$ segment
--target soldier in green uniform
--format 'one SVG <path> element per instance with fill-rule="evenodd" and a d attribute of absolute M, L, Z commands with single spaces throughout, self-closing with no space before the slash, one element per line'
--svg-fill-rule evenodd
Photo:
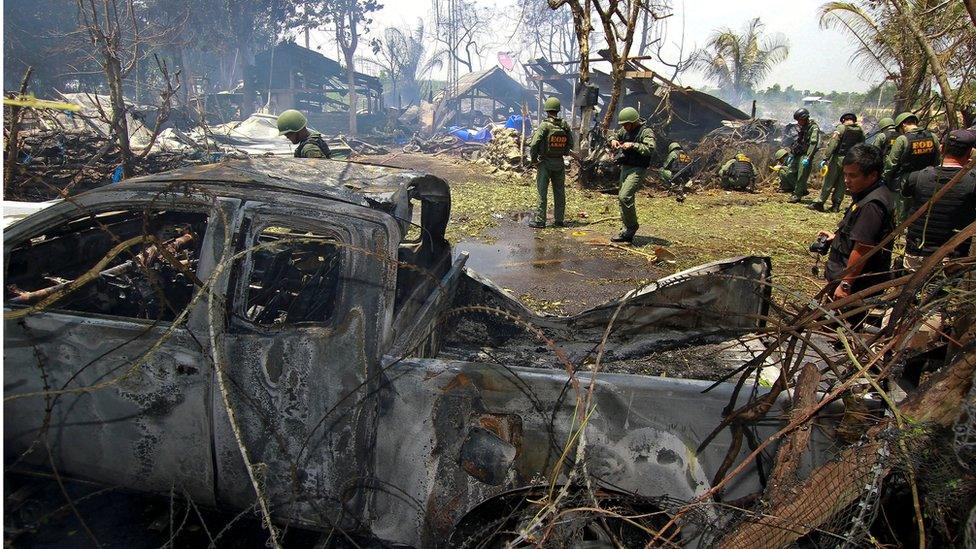
<path fill-rule="evenodd" d="M 774 157 L 776 164 L 770 166 L 770 170 L 777 172 L 779 179 L 779 190 L 782 192 L 792 192 L 792 189 L 789 185 L 787 164 L 788 165 L 790 161 L 789 156 L 789 150 L 785 148 L 780 148 L 775 152 Z"/>
<path fill-rule="evenodd" d="M 882 153 L 882 157 L 886 157 L 891 147 L 898 135 L 893 118 L 885 117 L 879 120 L 877 131 L 871 137 L 867 138 L 865 142 L 878 148 Z"/>
<path fill-rule="evenodd" d="M 280 135 L 284 135 L 289 141 L 297 146 L 294 152 L 295 158 L 331 158 L 331 151 L 319 132 L 310 132 L 307 127 L 307 119 L 302 113 L 296 110 L 289 109 L 283 112 L 277 119 L 277 125 Z"/>
<path fill-rule="evenodd" d="M 895 203 L 896 219 L 899 224 L 905 219 L 906 207 L 901 191 L 903 183 L 912 172 L 918 171 L 930 166 L 938 166 L 941 162 L 939 141 L 931 131 L 918 127 L 919 120 L 917 116 L 910 112 L 903 112 L 895 118 L 894 123 L 899 134 L 895 140 L 885 158 L 884 167 L 882 178 L 885 183 L 895 194 Z"/>
<path fill-rule="evenodd" d="M 821 162 L 821 169 L 826 167 L 827 171 L 820 194 L 819 199 L 810 204 L 807 208 L 818 211 L 824 211 L 824 206 L 829 196 L 831 200 L 831 211 L 839 213 L 846 189 L 843 178 L 843 158 L 853 146 L 864 142 L 865 138 L 864 131 L 857 123 L 857 116 L 853 113 L 844 113 L 840 118 L 840 123 L 832 134 L 824 153 L 824 158 Z"/>
<path fill-rule="evenodd" d="M 652 156 L 656 148 L 656 141 L 651 129 L 645 126 L 637 110 L 627 106 L 618 113 L 618 123 L 621 127 L 612 136 L 610 142 L 611 149 L 619 153 L 617 161 L 621 168 L 619 181 L 620 187 L 618 196 L 623 227 L 619 234 L 610 240 L 614 242 L 632 242 L 639 227 L 636 209 L 636 193 L 651 162 Z"/>
<path fill-rule="evenodd" d="M 788 185 L 792 190 L 792 196 L 787 200 L 791 203 L 797 203 L 808 194 L 807 185 L 812 167 L 812 159 L 819 146 L 821 131 L 816 122 L 811 120 L 809 112 L 806 108 L 801 108 L 794 112 L 794 118 L 797 122 L 799 127 L 799 134 L 790 149 L 791 156 L 786 176 Z"/>
<path fill-rule="evenodd" d="M 565 203 L 565 170 L 564 157 L 570 153 L 573 147 L 573 135 L 567 122 L 558 117 L 561 106 L 558 98 L 550 97 L 543 104 L 548 117 L 543 120 L 532 136 L 530 143 L 530 157 L 533 164 L 537 164 L 537 174 L 536 181 L 539 200 L 535 218 L 528 226 L 535 228 L 544 228 L 546 224 L 548 186 L 552 184 L 554 208 L 554 225 L 558 227 L 564 226 Z"/>
<path fill-rule="evenodd" d="M 688 170 L 686 169 L 691 163 L 691 157 L 686 153 L 678 142 L 672 142 L 669 146 L 669 154 L 659 172 L 662 182 L 666 187 L 671 188 L 676 184 L 683 186 L 688 179 Z M 674 177 L 678 172 L 682 172 L 677 182 Z"/>
<path fill-rule="evenodd" d="M 739 152 L 736 156 L 729 160 L 720 168 L 719 173 L 722 188 L 728 190 L 748 190 L 750 191 L 755 189 L 756 171 L 755 167 L 748 156 Z"/>

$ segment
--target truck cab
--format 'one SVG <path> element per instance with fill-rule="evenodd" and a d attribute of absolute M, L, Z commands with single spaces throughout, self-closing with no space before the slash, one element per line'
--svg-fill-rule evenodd
<path fill-rule="evenodd" d="M 536 315 L 464 265 L 466 256 L 454 256 L 444 235 L 450 212 L 450 186 L 439 178 L 398 169 L 328 161 L 262 158 L 187 168 L 138 178 L 66 199 L 12 224 L 5 232 L 4 441 L 7 467 L 47 466 L 50 459 L 62 474 L 148 492 L 167 493 L 174 489 L 202 505 L 246 509 L 261 496 L 276 521 L 345 532 L 388 543 L 420 547 L 463 544 L 486 534 L 478 527 L 510 517 L 541 490 L 581 480 L 567 460 L 585 440 L 585 477 L 604 494 L 667 512 L 668 501 L 688 501 L 707 490 L 726 452 L 726 433 L 699 453 L 698 446 L 732 398 L 732 387 L 699 381 L 586 371 L 582 366 L 613 317 L 616 327 L 609 339 L 622 357 L 719 334 L 734 337 L 759 327 L 770 269 L 768 258 L 732 258 L 680 273 L 577 316 L 561 318 Z M 481 338 L 464 323 L 472 323 L 503 359 L 492 362 L 461 360 L 449 350 L 457 341 Z M 741 476 L 725 491 L 729 498 L 760 488 L 756 473 Z M 553 364 L 556 369 L 522 357 L 526 345 Z M 577 421 L 581 396 L 590 391 L 586 424 Z"/>

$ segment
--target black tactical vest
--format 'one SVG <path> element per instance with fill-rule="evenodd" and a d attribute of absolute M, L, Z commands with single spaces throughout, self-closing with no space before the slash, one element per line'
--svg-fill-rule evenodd
<path fill-rule="evenodd" d="M 854 124 L 845 127 L 846 129 L 841 137 L 834 154 L 838 156 L 845 156 L 853 146 L 864 142 L 865 136 L 862 128 L 858 124 Z"/>
<path fill-rule="evenodd" d="M 327 159 L 331 158 L 331 152 L 327 144 L 320 134 L 311 134 L 309 138 L 299 143 L 294 152 L 294 157 L 299 158 L 303 158 L 303 152 L 307 144 L 316 145 L 323 152 L 323 157 Z"/>
<path fill-rule="evenodd" d="M 847 208 L 830 247 L 825 273 L 826 279 L 833 282 L 838 281 L 847 267 L 848 260 L 857 243 L 851 238 L 851 233 L 864 206 L 871 202 L 879 203 L 885 211 L 885 233 L 890 233 L 894 228 L 893 210 L 894 206 L 894 196 L 886 186 L 879 184 L 874 190 Z M 862 269 L 861 274 L 852 285 L 852 290 L 855 292 L 888 279 L 891 262 L 891 250 L 890 245 L 870 257 Z"/>
<path fill-rule="evenodd" d="M 651 163 L 651 159 L 650 155 L 643 155 L 639 153 L 634 148 L 630 148 L 623 151 L 618 164 L 629 166 L 645 168 L 649 167 Z M 631 142 L 635 143 L 639 142 L 640 136 L 645 127 L 641 126 L 630 132 L 625 132 L 621 142 Z"/>
<path fill-rule="evenodd" d="M 898 134 L 897 130 L 893 129 L 890 129 L 883 132 L 883 134 L 885 137 L 881 144 L 880 148 L 882 153 L 883 158 L 887 156 L 892 147 L 894 142 L 897 138 Z"/>
<path fill-rule="evenodd" d="M 547 120 L 542 123 L 548 123 L 552 127 L 547 130 L 547 136 L 542 145 L 543 155 L 549 157 L 561 157 L 569 153 L 569 128 L 567 123 L 559 118 L 555 120 Z"/>
<path fill-rule="evenodd" d="M 805 127 L 798 126 L 799 132 L 796 140 L 791 147 L 791 152 L 796 156 L 804 155 L 811 143 L 811 139 L 814 127 L 815 127 L 814 122 L 810 121 Z"/>
<path fill-rule="evenodd" d="M 976 218 L 976 171 L 971 171 L 950 189 L 919 218 L 908 227 L 906 238 L 906 252 L 912 255 L 923 256 L 930 255 Z M 959 168 L 928 167 L 910 176 L 914 184 L 912 214 L 930 199 L 950 180 L 959 172 Z M 958 257 L 968 252 L 969 246 L 964 244 L 952 254 Z"/>
<path fill-rule="evenodd" d="M 933 134 L 927 130 L 923 129 L 918 129 L 906 133 L 907 145 L 904 151 L 900 162 L 901 166 L 900 173 L 905 174 L 920 170 L 928 166 L 933 166 L 936 162 L 938 155 Z"/>
<path fill-rule="evenodd" d="M 751 185 L 755 179 L 755 172 L 752 165 L 748 162 L 736 160 L 729 169 L 730 179 L 733 187 L 743 189 Z"/>

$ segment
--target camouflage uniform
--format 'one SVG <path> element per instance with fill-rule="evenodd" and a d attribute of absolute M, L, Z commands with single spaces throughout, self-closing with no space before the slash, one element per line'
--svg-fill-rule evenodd
<path fill-rule="evenodd" d="M 544 225 L 546 221 L 548 188 L 551 182 L 553 193 L 554 225 L 564 225 L 565 205 L 565 169 L 564 158 L 572 149 L 574 144 L 571 130 L 567 122 L 557 117 L 550 116 L 541 123 L 532 136 L 530 143 L 530 156 L 533 163 L 538 163 L 536 180 L 539 199 L 534 223 Z"/>

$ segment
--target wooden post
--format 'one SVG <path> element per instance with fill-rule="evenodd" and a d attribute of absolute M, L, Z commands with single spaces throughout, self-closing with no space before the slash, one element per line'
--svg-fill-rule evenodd
<path fill-rule="evenodd" d="M 589 141 L 586 142 L 585 146 L 583 146 L 583 136 L 589 135 L 588 134 L 594 110 L 594 107 L 590 106 L 583 108 L 581 116 L 580 142 L 581 152 L 584 156 L 589 152 Z"/>
<path fill-rule="evenodd" d="M 526 130 L 526 119 L 528 115 L 528 110 L 527 103 L 523 101 L 521 107 L 521 111 L 522 115 L 521 120 L 520 149 L 520 166 L 523 167 L 525 166 L 525 158 L 524 154 L 525 150 L 525 145 L 524 141 Z"/>
<path fill-rule="evenodd" d="M 752 102 L 751 115 L 751 119 L 755 120 L 756 116 L 757 106 L 757 101 L 754 99 Z"/>
<path fill-rule="evenodd" d="M 537 85 L 538 87 L 538 95 L 537 118 L 537 126 L 541 124 L 542 119 L 543 105 L 543 85 L 542 81 L 538 81 Z"/>
<path fill-rule="evenodd" d="M 576 114 L 576 110 L 577 98 L 579 94 L 579 88 L 580 87 L 576 86 L 573 93 L 571 105 L 570 109 L 571 111 L 569 119 L 569 124 L 571 129 L 575 128 Z M 578 150 L 579 139 L 577 138 L 575 142 L 576 144 L 576 149 Z"/>

